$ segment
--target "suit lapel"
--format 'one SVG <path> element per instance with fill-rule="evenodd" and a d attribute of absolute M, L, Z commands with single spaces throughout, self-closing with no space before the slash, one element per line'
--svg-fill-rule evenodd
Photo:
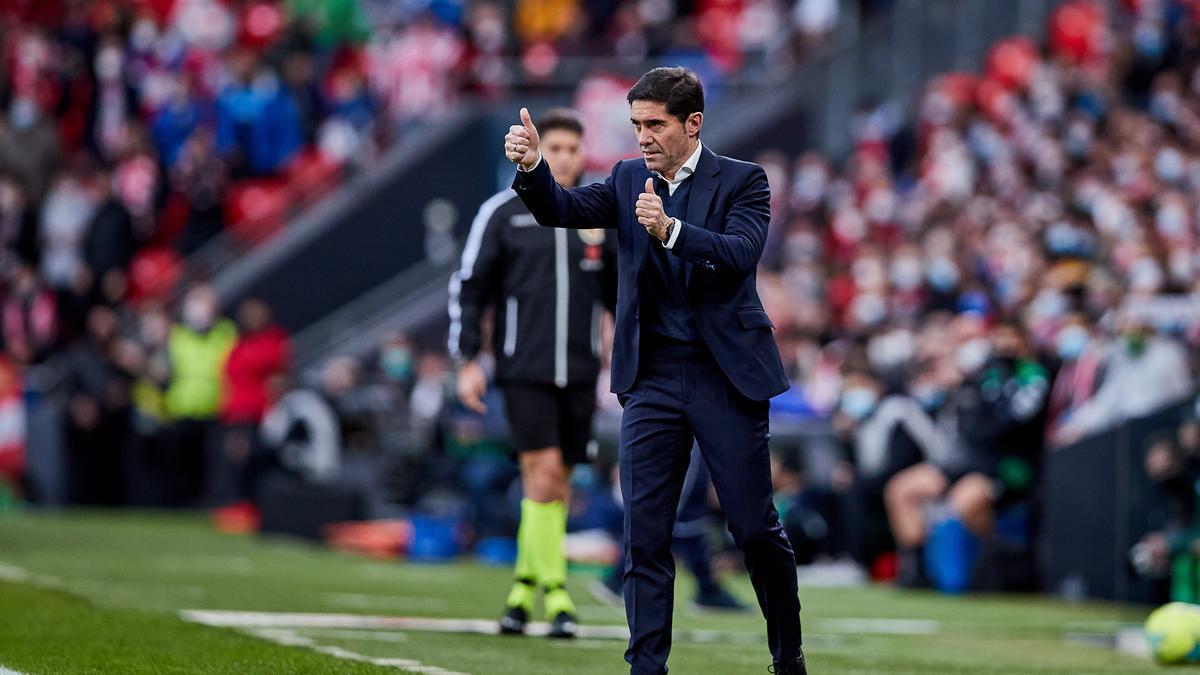
<path fill-rule="evenodd" d="M 720 183 L 718 176 L 720 167 L 715 154 L 706 145 L 702 150 L 696 170 L 691 179 L 692 183 L 688 201 L 686 222 L 709 229 L 708 214 L 712 199 Z M 690 281 L 692 269 L 695 265 L 688 263 L 685 268 L 685 288 Z"/>
<path fill-rule="evenodd" d="M 640 278 L 641 270 L 646 261 L 648 251 L 647 247 L 650 237 L 637 219 L 636 210 L 636 203 L 638 196 L 643 192 L 645 184 L 647 178 L 652 176 L 643 164 L 638 171 L 634 171 L 632 177 L 631 202 L 629 206 L 630 225 L 634 233 L 633 237 L 634 251 L 634 260 L 638 261 L 638 275 L 634 278 Z"/>

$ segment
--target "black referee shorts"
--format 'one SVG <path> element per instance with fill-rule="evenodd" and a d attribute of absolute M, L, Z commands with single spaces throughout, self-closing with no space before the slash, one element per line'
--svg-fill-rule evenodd
<path fill-rule="evenodd" d="M 552 385 L 509 384 L 502 387 L 513 447 L 516 453 L 553 447 L 560 447 L 565 465 L 570 465 L 589 462 L 588 445 L 592 436 L 592 422 L 596 405 L 596 391 L 594 386 L 572 386 L 561 389 Z"/>

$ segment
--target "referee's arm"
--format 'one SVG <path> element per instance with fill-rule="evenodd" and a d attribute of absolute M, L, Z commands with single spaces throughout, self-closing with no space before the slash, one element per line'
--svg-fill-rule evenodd
<path fill-rule="evenodd" d="M 449 288 L 449 309 L 450 326 L 448 340 L 449 354 L 459 363 L 474 360 L 482 348 L 482 315 L 490 299 L 489 295 L 498 287 L 497 280 L 501 273 L 500 223 L 494 221 L 497 208 L 512 197 L 506 190 L 485 202 L 473 221 L 463 251 L 459 268 L 451 276 Z"/>

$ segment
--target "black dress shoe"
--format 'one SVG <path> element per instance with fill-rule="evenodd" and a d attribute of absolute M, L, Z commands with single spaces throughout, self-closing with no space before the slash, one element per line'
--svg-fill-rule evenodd
<path fill-rule="evenodd" d="M 520 607 L 509 607 L 499 621 L 499 632 L 503 635 L 508 635 L 523 634 L 528 620 L 528 615 L 525 609 Z"/>
<path fill-rule="evenodd" d="M 553 619 L 548 637 L 555 638 L 572 638 L 576 637 L 578 630 L 578 621 L 575 616 L 567 612 L 559 612 Z"/>
<path fill-rule="evenodd" d="M 774 675 L 809 675 L 805 663 L 805 658 L 802 653 L 798 658 L 793 661 L 787 662 L 777 662 L 768 668 L 768 672 Z"/>

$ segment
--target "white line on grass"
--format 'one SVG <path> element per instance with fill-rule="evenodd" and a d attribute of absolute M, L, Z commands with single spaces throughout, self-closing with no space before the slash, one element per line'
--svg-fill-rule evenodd
<path fill-rule="evenodd" d="M 250 635 L 286 646 L 307 648 L 320 653 L 344 660 L 363 662 L 385 667 L 393 667 L 425 675 L 470 675 L 457 671 L 452 671 L 436 666 L 424 664 L 417 660 L 404 658 L 383 658 L 371 657 L 337 646 L 320 644 L 311 638 L 300 635 L 292 630 L 281 628 L 248 628 L 242 627 L 243 631 Z"/>
<path fill-rule="evenodd" d="M 342 638 L 361 641 L 394 642 L 406 642 L 410 639 L 407 634 L 401 632 L 343 629 L 309 628 L 303 630 L 307 634 L 313 634 L 322 638 Z"/>
<path fill-rule="evenodd" d="M 24 673 L 1 666 L 0 667 L 0 675 L 25 675 Z"/>
<path fill-rule="evenodd" d="M 499 631 L 495 619 L 445 619 L 339 614 L 248 612 L 225 610 L 183 610 L 180 615 L 187 620 L 211 626 L 232 627 L 332 628 L 365 628 L 444 633 L 468 633 L 494 636 Z M 629 634 L 625 626 L 579 626 L 579 637 L 594 639 L 611 639 L 628 640 Z M 527 625 L 527 635 L 542 636 L 549 633 L 550 625 L 544 622 L 532 622 Z"/>

